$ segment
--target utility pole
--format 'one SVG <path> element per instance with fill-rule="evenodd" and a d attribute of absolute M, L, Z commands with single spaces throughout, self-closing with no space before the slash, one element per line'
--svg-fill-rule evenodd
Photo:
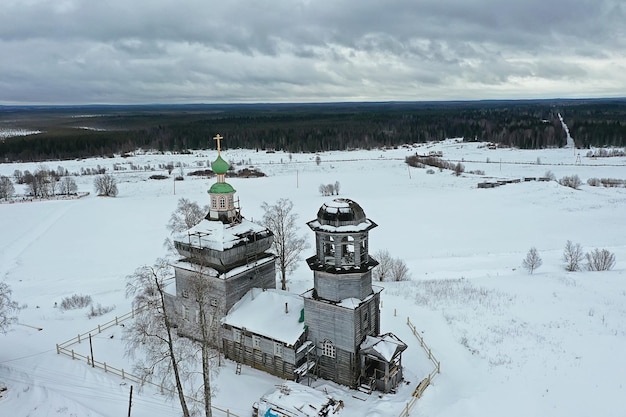
<path fill-rule="evenodd" d="M 95 366 L 93 353 L 92 338 L 91 333 L 89 333 L 89 341 L 90 345 L 91 359 L 92 368 L 96 367 Z"/>
<path fill-rule="evenodd" d="M 131 384 L 130 389 L 129 403 L 128 410 L 128 417 L 131 417 L 131 415 L 132 399 L 133 387 Z"/>

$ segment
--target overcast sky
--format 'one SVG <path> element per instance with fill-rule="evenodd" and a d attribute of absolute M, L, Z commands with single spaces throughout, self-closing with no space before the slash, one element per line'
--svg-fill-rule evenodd
<path fill-rule="evenodd" d="M 173 103 L 374 101 L 518 98 L 596 97 L 626 96 L 626 1 L 618 0 L 189 0 L 2 0 L 0 7 L 0 104 Z"/>

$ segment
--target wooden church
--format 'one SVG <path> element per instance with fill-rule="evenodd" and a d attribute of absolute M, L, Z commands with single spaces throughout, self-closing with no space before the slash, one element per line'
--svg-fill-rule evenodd
<path fill-rule="evenodd" d="M 316 237 L 315 254 L 305 261 L 313 272 L 313 288 L 300 295 L 276 289 L 275 257 L 270 251 L 273 240 L 272 232 L 243 218 L 234 198 L 235 190 L 224 179 L 229 167 L 221 157 L 220 138 L 217 134 L 218 156 L 212 166 L 218 181 L 210 187 L 210 211 L 200 223 L 175 238 L 175 247 L 182 258 L 174 264 L 176 292 L 168 301 L 174 311 L 179 334 L 199 339 L 201 325 L 209 326 L 215 344 L 228 358 L 237 362 L 237 372 L 241 372 L 241 364 L 251 366 L 286 379 L 299 380 L 304 377 L 324 378 L 355 388 L 392 392 L 402 379 L 401 354 L 408 347 L 392 333 L 380 335 L 380 287 L 372 286 L 372 271 L 379 263 L 369 255 L 369 231 L 378 226 L 367 217 L 360 205 L 349 199 L 338 198 L 323 204 L 314 219 L 307 223 Z M 210 320 L 200 320 L 200 311 L 210 311 Z"/>

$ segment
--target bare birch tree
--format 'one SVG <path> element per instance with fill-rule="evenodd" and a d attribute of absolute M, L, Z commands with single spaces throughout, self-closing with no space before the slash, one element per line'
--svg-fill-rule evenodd
<path fill-rule="evenodd" d="M 201 208 L 196 202 L 193 202 L 185 198 L 180 198 L 176 210 L 172 213 L 169 221 L 166 227 L 173 233 L 177 233 L 185 231 L 196 225 L 205 217 L 209 210 L 208 207 Z"/>
<path fill-rule="evenodd" d="M 261 223 L 274 233 L 273 251 L 278 258 L 281 287 L 283 290 L 287 290 L 287 276 L 295 270 L 297 263 L 301 260 L 300 256 L 303 250 L 308 249 L 309 245 L 304 236 L 298 236 L 297 214 L 292 213 L 293 203 L 290 199 L 280 198 L 273 206 L 264 201 L 262 205 L 264 213 Z"/>
<path fill-rule="evenodd" d="M 77 191 L 77 185 L 73 178 L 69 177 L 70 176 L 66 176 L 60 179 L 58 186 L 59 186 L 59 193 L 62 194 L 66 195 L 75 194 Z"/>
<path fill-rule="evenodd" d="M 580 244 L 574 244 L 572 241 L 568 240 L 564 249 L 562 259 L 565 265 L 565 270 L 570 272 L 579 271 L 580 269 L 580 264 L 583 258 L 582 248 Z"/>
<path fill-rule="evenodd" d="M 537 251 L 536 247 L 531 247 L 526 256 L 522 262 L 523 267 L 531 274 L 538 268 L 542 265 L 542 260 Z"/>
<path fill-rule="evenodd" d="M 165 281 L 171 274 L 171 268 L 165 259 L 158 259 L 154 265 L 140 267 L 132 274 L 127 277 L 126 292 L 127 297 L 133 297 L 133 307 L 136 312 L 135 318 L 130 326 L 125 327 L 126 354 L 132 358 L 136 358 L 137 351 L 143 352 L 144 359 L 137 362 L 135 368 L 142 378 L 151 379 L 158 378 L 161 386 L 168 388 L 168 392 L 177 393 L 184 417 L 191 417 L 190 411 L 185 397 L 183 385 L 183 377 L 180 366 L 186 359 L 190 359 L 189 341 L 178 337 L 172 330 L 172 319 L 166 305 Z M 174 385 L 170 391 L 173 374 Z"/>
<path fill-rule="evenodd" d="M 8 199 L 12 197 L 14 195 L 15 189 L 12 182 L 8 177 L 4 176 L 0 176 L 0 199 Z"/>
<path fill-rule="evenodd" d="M 217 318 L 220 305 L 220 300 L 214 296 L 214 289 L 207 274 L 207 270 L 202 265 L 198 265 L 195 272 L 189 282 L 190 295 L 194 297 L 196 302 L 197 312 L 196 321 L 199 328 L 199 343 L 201 352 L 202 364 L 202 379 L 201 396 L 203 399 L 205 417 L 212 417 L 212 397 L 213 393 L 211 381 L 211 377 L 217 374 L 218 367 L 214 359 L 219 357 L 220 353 L 210 346 L 219 346 L 218 327 Z"/>
<path fill-rule="evenodd" d="M 17 312 L 19 311 L 19 307 L 17 302 L 13 301 L 11 297 L 12 293 L 11 289 L 5 282 L 0 282 L 0 333 L 6 333 L 12 324 L 14 324 L 17 320 Z"/>

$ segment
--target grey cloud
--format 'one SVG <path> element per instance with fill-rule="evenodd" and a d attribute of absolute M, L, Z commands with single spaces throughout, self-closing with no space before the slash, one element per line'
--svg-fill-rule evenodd
<path fill-rule="evenodd" d="M 546 87 L 536 96 L 568 96 L 564 80 L 575 81 L 577 86 L 593 95 L 626 91 L 625 80 L 600 78 L 601 67 L 614 78 L 626 70 L 623 51 L 626 46 L 626 6 L 619 0 L 384 0 L 339 1 L 335 0 L 273 0 L 269 2 L 238 0 L 223 2 L 200 0 L 110 0 L 102 3 L 88 0 L 40 1 L 5 0 L 0 13 L 0 80 L 0 103 L 39 102 L 80 102 L 277 101 L 379 99 L 495 98 L 507 93 L 512 98 L 529 94 L 519 80 Z"/>

